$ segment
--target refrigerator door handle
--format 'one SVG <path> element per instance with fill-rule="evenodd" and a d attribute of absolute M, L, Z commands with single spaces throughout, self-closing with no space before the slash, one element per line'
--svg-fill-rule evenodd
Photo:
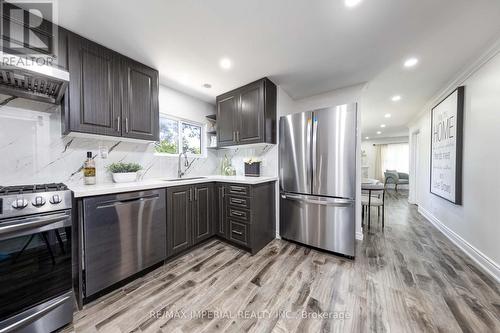
<path fill-rule="evenodd" d="M 280 198 L 299 201 L 310 204 L 324 205 L 326 206 L 347 207 L 351 206 L 355 203 L 354 202 L 353 200 L 332 198 L 328 200 L 318 200 L 310 199 L 307 197 L 295 195 L 286 194 L 282 194 Z"/>
<path fill-rule="evenodd" d="M 317 135 L 318 121 L 316 117 L 315 113 L 313 113 L 312 118 L 312 135 L 311 156 L 311 167 L 312 165 L 311 172 L 311 193 L 313 193 L 313 190 L 315 186 L 315 183 L 317 175 L 316 176 L 317 170 Z"/>

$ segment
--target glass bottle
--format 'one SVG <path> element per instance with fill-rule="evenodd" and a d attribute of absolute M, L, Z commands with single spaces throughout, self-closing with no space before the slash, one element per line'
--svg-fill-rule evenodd
<path fill-rule="evenodd" d="M 87 158 L 84 163 L 83 168 L 83 172 L 84 184 L 87 185 L 92 185 L 96 184 L 96 169 L 95 162 L 92 157 L 92 152 L 87 152 Z"/>

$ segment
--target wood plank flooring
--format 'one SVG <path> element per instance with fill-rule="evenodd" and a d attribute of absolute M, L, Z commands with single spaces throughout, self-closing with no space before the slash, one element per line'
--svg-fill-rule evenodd
<path fill-rule="evenodd" d="M 218 241 L 212 241 L 86 306 L 83 310 L 76 313 L 74 323 L 62 332 L 301 332 L 500 332 L 500 285 L 477 268 L 475 264 L 416 212 L 415 207 L 408 205 L 404 194 L 397 194 L 391 191 L 388 196 L 386 226 L 383 233 L 373 210 L 371 231 L 365 231 L 365 240 L 358 243 L 356 260 L 352 261 L 281 240 L 275 240 L 254 256 Z"/>

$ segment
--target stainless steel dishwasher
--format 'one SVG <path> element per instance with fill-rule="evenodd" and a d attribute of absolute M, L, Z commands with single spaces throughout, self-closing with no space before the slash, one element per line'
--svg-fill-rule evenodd
<path fill-rule="evenodd" d="M 162 261 L 166 258 L 166 201 L 165 190 L 161 189 L 102 196 L 87 198 L 83 199 L 83 249 L 84 293 L 84 297 L 88 297 L 142 270 Z"/>

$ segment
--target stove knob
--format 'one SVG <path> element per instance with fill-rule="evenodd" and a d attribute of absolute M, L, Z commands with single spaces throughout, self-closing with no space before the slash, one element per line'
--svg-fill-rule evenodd
<path fill-rule="evenodd" d="M 51 204 L 58 204 L 62 201 L 61 197 L 57 194 L 56 194 L 52 196 L 50 200 L 49 200 Z"/>
<path fill-rule="evenodd" d="M 12 207 L 16 209 L 21 209 L 25 208 L 28 204 L 28 201 L 22 198 L 17 198 L 16 200 L 12 202 Z"/>
<path fill-rule="evenodd" d="M 46 202 L 46 200 L 41 196 L 37 196 L 32 203 L 33 206 L 38 207 L 42 207 Z"/>

